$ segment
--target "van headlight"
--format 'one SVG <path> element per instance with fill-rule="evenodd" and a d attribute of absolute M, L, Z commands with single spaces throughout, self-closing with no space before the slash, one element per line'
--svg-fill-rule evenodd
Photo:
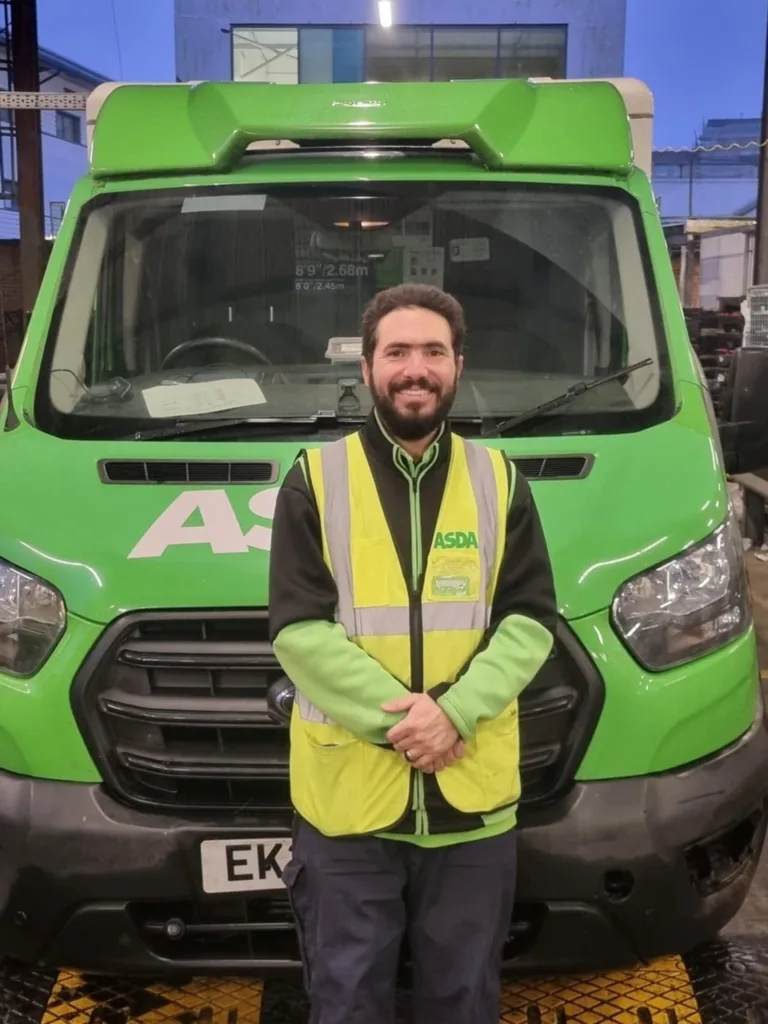
<path fill-rule="evenodd" d="M 0 671 L 19 676 L 30 676 L 40 668 L 55 646 L 64 631 L 66 623 L 66 610 L 61 596 L 47 583 L 0 560 Z"/>
<path fill-rule="evenodd" d="M 614 626 L 639 662 L 651 672 L 668 669 L 717 650 L 748 630 L 752 617 L 741 535 L 735 517 L 731 514 L 723 525 L 701 543 L 675 558 L 628 581 L 616 595 L 612 610 Z"/>

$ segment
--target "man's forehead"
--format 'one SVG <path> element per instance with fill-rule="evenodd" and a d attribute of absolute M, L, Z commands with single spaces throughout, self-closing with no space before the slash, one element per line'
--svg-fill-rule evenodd
<path fill-rule="evenodd" d="M 407 332 L 397 332 L 384 341 L 385 346 L 396 345 L 402 347 L 427 347 L 442 346 L 446 347 L 450 342 L 444 338 L 434 337 L 419 337 L 415 338 Z"/>

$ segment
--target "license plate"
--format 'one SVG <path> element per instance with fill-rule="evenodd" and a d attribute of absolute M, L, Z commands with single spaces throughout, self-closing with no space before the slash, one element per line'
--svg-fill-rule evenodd
<path fill-rule="evenodd" d="M 201 858 L 203 889 L 207 894 L 252 891 L 279 890 L 283 888 L 282 874 L 291 857 L 291 840 L 286 838 L 270 839 L 205 840 L 201 844 Z"/>

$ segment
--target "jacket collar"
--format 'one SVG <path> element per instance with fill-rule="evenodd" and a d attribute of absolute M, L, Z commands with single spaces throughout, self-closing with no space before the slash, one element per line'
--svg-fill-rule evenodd
<path fill-rule="evenodd" d="M 362 430 L 365 439 L 371 450 L 391 464 L 396 453 L 400 446 L 392 437 L 374 408 L 369 415 Z M 447 460 L 450 455 L 452 441 L 451 432 L 445 421 L 440 427 L 433 445 L 437 447 L 437 453 L 431 460 L 432 468 Z M 429 453 L 430 448 L 425 455 Z"/>

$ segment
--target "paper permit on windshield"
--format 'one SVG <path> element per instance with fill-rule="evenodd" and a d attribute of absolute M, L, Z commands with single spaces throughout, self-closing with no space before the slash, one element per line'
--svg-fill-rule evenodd
<path fill-rule="evenodd" d="M 170 417 L 230 410 L 265 403 L 266 399 L 261 388 L 254 380 L 246 378 L 236 378 L 211 381 L 202 381 L 186 383 L 163 384 L 144 389 L 142 394 L 151 417 Z"/>

